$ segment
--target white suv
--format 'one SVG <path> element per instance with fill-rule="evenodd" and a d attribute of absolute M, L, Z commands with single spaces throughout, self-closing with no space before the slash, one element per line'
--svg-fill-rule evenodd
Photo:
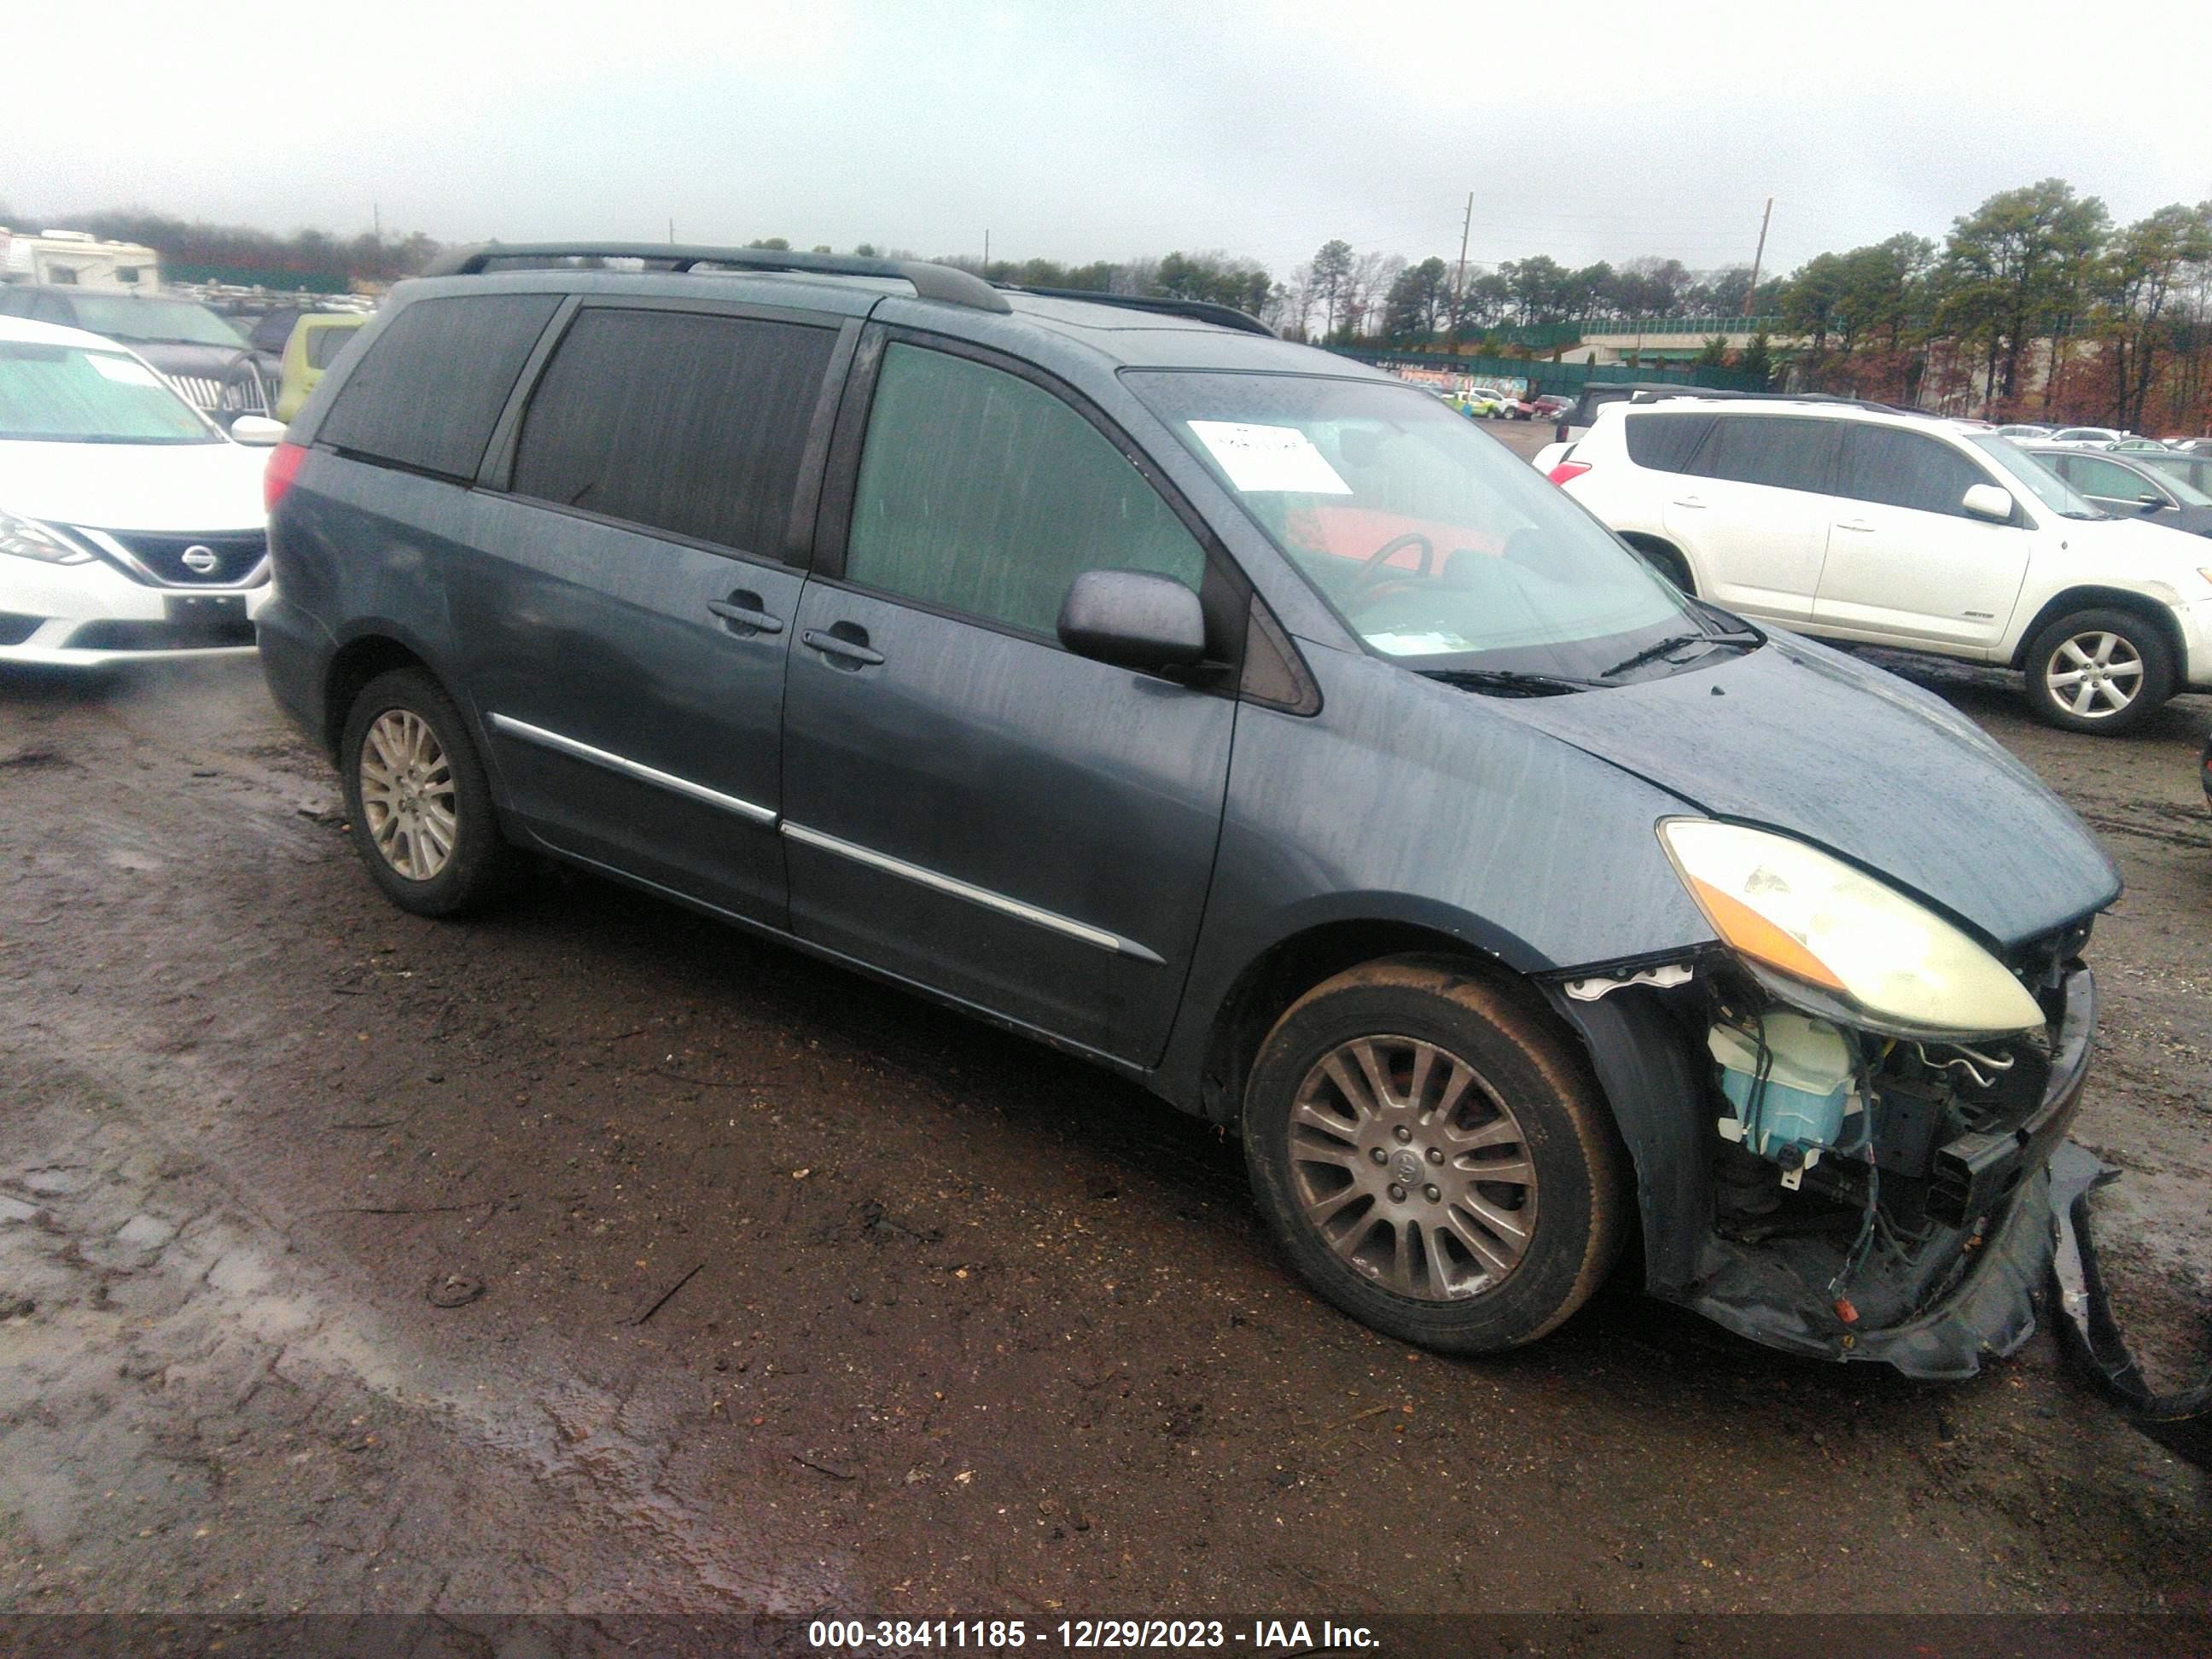
<path fill-rule="evenodd" d="M 2203 538 L 2136 520 L 2107 517 L 2032 457 L 1996 434 L 1958 432 L 1940 421 L 1833 403 L 1669 401 L 1603 408 L 1589 433 L 1549 469 L 1551 477 L 1680 586 L 1733 611 L 1817 636 L 1928 652 L 2024 670 L 2031 705 L 2047 721 L 2077 731 L 2109 733 L 2135 726 L 2179 689 L 2212 689 L 2212 553 Z"/>

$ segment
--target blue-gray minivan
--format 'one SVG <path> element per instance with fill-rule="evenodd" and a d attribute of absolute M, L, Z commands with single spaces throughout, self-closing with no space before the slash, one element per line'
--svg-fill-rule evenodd
<path fill-rule="evenodd" d="M 1381 1331 L 1449 1352 L 1490 1352 L 1542 1337 L 1581 1306 L 1631 1244 L 1646 1288 L 1778 1348 L 1952 1378 L 2027 1340 L 2051 1249 L 2048 1164 L 2081 1094 L 2096 1012 L 2083 947 L 2119 880 L 2094 838 L 2031 775 L 1942 702 L 1830 649 L 1761 629 L 1675 590 L 1526 465 L 1427 394 L 1206 304 L 1005 289 L 945 266 L 754 251 L 567 244 L 481 249 L 399 290 L 308 400 L 269 471 L 275 596 L 259 619 L 260 651 L 276 699 L 337 760 L 361 857 L 386 896 L 416 915 L 453 915 L 488 902 L 528 854 L 564 859 L 1083 1055 L 1241 1133 L 1255 1196 L 1290 1261 L 1322 1296 Z"/>

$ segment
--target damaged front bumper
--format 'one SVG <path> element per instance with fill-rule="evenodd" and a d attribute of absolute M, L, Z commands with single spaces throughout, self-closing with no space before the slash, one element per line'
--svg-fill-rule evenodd
<path fill-rule="evenodd" d="M 1966 1184 L 1951 1219 L 1938 1219 L 1933 1205 L 1910 1242 L 1875 1257 L 1838 1291 L 1832 1280 L 1844 1259 L 1832 1237 L 1813 1234 L 1732 1237 L 1723 1225 L 1711 1069 L 1699 1051 L 1701 1006 L 1692 993 L 1638 986 L 1591 1001 L 1554 989 L 1553 1006 L 1582 1033 L 1637 1168 L 1649 1289 L 1760 1344 L 1820 1359 L 1882 1361 L 1917 1379 L 1971 1377 L 1985 1358 L 2012 1354 L 2035 1332 L 2054 1251 L 2050 1158 L 2063 1141 L 2084 1086 L 2097 1016 L 2094 976 L 2076 960 L 2061 975 L 2045 1083 L 2033 1108 L 2002 1130 L 1957 1137 L 1942 1150 L 1949 1163 L 1935 1173 Z"/>

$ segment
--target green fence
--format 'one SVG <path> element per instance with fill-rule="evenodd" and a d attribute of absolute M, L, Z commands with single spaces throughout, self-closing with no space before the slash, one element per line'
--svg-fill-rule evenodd
<path fill-rule="evenodd" d="M 1698 386 L 1732 391 L 1759 390 L 1753 377 L 1739 369 L 1692 364 L 1596 365 L 1544 360 L 1468 356 L 1332 346 L 1331 352 L 1382 368 L 1407 367 L 1440 370 L 1481 379 L 1524 380 L 1534 392 L 1574 396 L 1588 383 L 1657 382 Z"/>
<path fill-rule="evenodd" d="M 276 290 L 340 295 L 350 291 L 346 277 L 329 273 L 241 266 L 229 266 L 164 261 L 162 270 L 165 281 L 177 283 L 210 283 L 244 287 L 258 286 Z"/>

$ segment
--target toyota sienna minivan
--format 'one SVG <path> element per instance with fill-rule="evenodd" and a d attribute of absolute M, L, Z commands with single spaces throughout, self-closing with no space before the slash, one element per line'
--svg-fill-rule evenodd
<path fill-rule="evenodd" d="M 1543 478 L 1429 395 L 1214 307 L 1005 289 L 945 267 L 751 251 L 569 245 L 480 250 L 401 289 L 306 404 L 268 472 L 276 594 L 259 618 L 260 650 L 276 698 L 337 759 L 357 850 L 386 896 L 416 915 L 454 915 L 492 899 L 520 855 L 552 854 L 1080 1054 L 1242 1134 L 1255 1194 L 1289 1260 L 1322 1296 L 1382 1332 L 1447 1352 L 1487 1352 L 1542 1337 L 1582 1305 L 1632 1241 L 1648 1290 L 1777 1348 L 1953 1378 L 2026 1340 L 2051 1248 L 2048 1164 L 2081 1097 L 2096 1012 L 2083 947 L 2118 878 L 2083 825 L 2029 774 L 1944 703 L 1875 670 L 1680 593 Z"/>

